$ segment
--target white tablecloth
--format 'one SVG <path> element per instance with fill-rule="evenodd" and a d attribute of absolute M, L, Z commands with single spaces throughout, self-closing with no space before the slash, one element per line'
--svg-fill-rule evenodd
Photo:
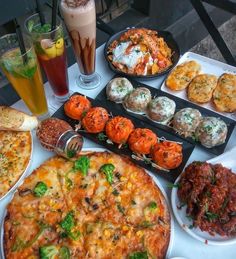
<path fill-rule="evenodd" d="M 191 259 L 236 259 L 236 245 L 224 246 L 215 246 L 207 245 L 196 240 L 189 236 L 179 225 L 174 218 L 174 240 L 172 249 L 169 257 L 182 256 Z M 101 85 L 97 89 L 89 90 L 82 89 L 77 86 L 75 81 L 79 71 L 77 64 L 72 65 L 68 70 L 69 74 L 69 83 L 71 92 L 77 91 L 90 97 L 94 98 L 114 75 L 109 69 L 103 55 L 104 46 L 97 48 L 96 70 L 101 76 L 102 80 Z M 50 157 L 54 155 L 54 153 L 45 151 L 40 145 L 33 132 L 33 154 L 31 164 L 28 170 L 29 173 L 36 168 L 43 162 Z M 205 161 L 214 157 L 215 156 L 198 147 L 196 147 L 189 159 L 188 163 L 197 160 Z M 51 104 L 52 93 L 48 83 L 46 83 L 45 86 L 46 91 L 49 102 L 49 107 L 51 114 L 56 111 L 57 107 L 52 107 Z M 155 88 L 159 88 L 165 76 L 161 77 L 161 78 L 143 82 Z M 234 146 L 236 146 L 236 130 L 235 128 L 226 148 L 226 151 L 230 149 Z M 2 217 L 5 207 L 11 198 L 10 195 L 0 202 L 0 219 Z M 170 202 L 170 194 L 171 190 L 166 186 L 167 182 L 160 177 L 156 176 L 166 191 Z M 21 100 L 14 104 L 14 107 L 24 111 L 29 112 Z M 84 147 L 88 148 L 99 147 L 99 146 L 89 140 L 85 140 Z"/>

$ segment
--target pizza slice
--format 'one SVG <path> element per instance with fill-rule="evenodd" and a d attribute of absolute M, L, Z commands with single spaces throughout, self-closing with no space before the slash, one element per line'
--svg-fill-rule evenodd
<path fill-rule="evenodd" d="M 60 170 L 59 176 L 62 188 L 63 193 L 66 198 L 67 205 L 69 209 L 75 211 L 76 216 L 78 221 L 82 222 L 87 221 L 95 221 L 100 213 L 108 206 L 107 201 L 107 197 L 111 192 L 111 187 L 109 183 L 106 178 L 105 174 L 101 173 L 100 168 L 107 160 L 105 159 L 106 155 L 105 153 L 90 153 L 92 154 L 82 155 L 75 161 L 70 165 L 71 167 L 64 171 Z"/>
<path fill-rule="evenodd" d="M 5 231 L 4 237 L 5 241 L 5 250 L 6 258 L 28 258 L 28 256 L 33 256 L 38 257 L 42 251 L 48 251 L 48 247 L 59 253 L 60 248 L 61 248 L 59 244 L 63 241 L 63 247 L 72 254 L 76 255 L 83 250 L 73 244 L 75 238 L 73 226 L 74 228 L 73 216 L 67 208 L 58 178 L 58 168 L 63 168 L 65 161 L 63 158 L 58 157 L 50 159 L 33 172 L 29 177 L 25 179 L 24 184 L 20 186 L 8 208 L 8 212 L 4 223 Z"/>
<path fill-rule="evenodd" d="M 4 196 L 16 183 L 20 177 L 26 169 L 29 163 L 32 150 L 32 141 L 30 132 L 22 132 L 4 131 L 0 131 L 0 198 Z"/>

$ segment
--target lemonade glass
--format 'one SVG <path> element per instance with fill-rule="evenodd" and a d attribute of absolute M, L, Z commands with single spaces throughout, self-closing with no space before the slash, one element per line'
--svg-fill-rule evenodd
<path fill-rule="evenodd" d="M 38 62 L 33 48 L 29 42 L 25 42 L 26 48 L 26 52 L 22 54 L 19 47 L 18 39 L 16 34 L 8 34 L 0 38 L 0 65 L 3 72 L 6 76 L 9 81 L 32 113 L 34 115 L 40 118 L 48 117 L 48 110 L 47 103 L 44 90 L 44 87 Z"/>

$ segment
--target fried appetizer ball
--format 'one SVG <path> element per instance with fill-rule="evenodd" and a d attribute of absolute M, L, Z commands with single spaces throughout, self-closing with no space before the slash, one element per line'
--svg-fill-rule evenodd
<path fill-rule="evenodd" d="M 197 109 L 189 108 L 185 108 L 183 109 L 182 109 L 175 114 L 173 120 L 173 126 L 175 130 L 186 137 L 188 136 L 192 136 L 192 135 L 200 122 L 201 118 L 201 114 Z"/>
<path fill-rule="evenodd" d="M 171 72 L 168 76 L 166 82 L 166 86 L 170 89 L 174 91 L 177 91 L 185 89 L 194 77 L 200 73 L 201 67 L 196 61 L 190 60 L 192 61 L 188 61 L 176 66 Z"/>
<path fill-rule="evenodd" d="M 188 87 L 188 92 L 187 90 L 188 98 L 189 100 L 196 103 L 205 103 L 210 101 L 212 97 L 213 92 L 217 85 L 217 78 L 215 75 L 207 74 L 199 74 L 201 75 L 197 75 L 190 83 Z"/>
<path fill-rule="evenodd" d="M 126 78 L 122 77 L 118 77 L 113 79 L 107 84 L 106 91 L 107 97 L 108 99 L 117 103 L 121 103 L 127 94 L 128 94 L 133 90 L 133 86 L 130 81 Z"/>
<path fill-rule="evenodd" d="M 115 143 L 119 144 L 123 144 L 126 143 L 129 137 L 131 132 L 134 130 L 134 126 L 131 120 L 124 117 L 118 116 L 116 116 L 108 121 L 106 125 L 106 129 L 105 129 L 107 137 L 112 141 Z"/>
<path fill-rule="evenodd" d="M 64 110 L 67 116 L 73 119 L 80 120 L 81 120 L 83 115 L 91 108 L 91 104 L 89 100 L 84 96 L 77 94 L 72 96 L 71 96 L 69 100 L 64 104 Z"/>
<path fill-rule="evenodd" d="M 198 126 L 195 133 L 197 138 L 201 143 L 204 146 L 208 148 L 212 148 L 213 147 L 224 143 L 227 135 L 227 130 L 228 132 L 227 126 L 224 121 L 218 118 L 212 117 L 206 117 L 201 120 L 201 121 Z"/>
<path fill-rule="evenodd" d="M 213 93 L 213 101 L 215 105 L 217 110 L 221 112 L 235 112 L 236 110 L 236 75 L 224 73 L 219 79 L 216 87 Z"/>
<path fill-rule="evenodd" d="M 175 102 L 167 97 L 163 96 L 159 96 L 151 100 L 151 101 L 148 105 L 146 113 L 149 118 L 157 122 L 164 124 L 168 123 L 168 122 L 173 116 L 175 112 L 176 105 Z"/>
<path fill-rule="evenodd" d="M 139 113 L 145 113 L 148 104 L 151 100 L 151 94 L 150 90 L 144 87 L 139 87 L 133 91 L 124 98 L 123 105 L 125 108 L 131 111 Z"/>
<path fill-rule="evenodd" d="M 152 148 L 157 142 L 157 136 L 154 132 L 149 129 L 145 128 L 136 128 L 130 135 L 128 142 L 129 147 L 134 153 L 143 154 L 148 154 L 150 153 Z"/>
<path fill-rule="evenodd" d="M 183 158 L 182 150 L 182 146 L 179 144 L 174 142 L 164 141 L 162 142 L 156 143 L 153 148 L 151 154 L 153 161 L 158 165 L 166 169 L 174 169 L 178 167 L 181 163 Z"/>
<path fill-rule="evenodd" d="M 85 130 L 89 133 L 99 133 L 103 131 L 107 122 L 109 118 L 109 115 L 105 108 L 99 107 L 94 107 L 90 109 L 89 109 L 85 116 L 83 117 L 82 121 L 82 125 Z"/>

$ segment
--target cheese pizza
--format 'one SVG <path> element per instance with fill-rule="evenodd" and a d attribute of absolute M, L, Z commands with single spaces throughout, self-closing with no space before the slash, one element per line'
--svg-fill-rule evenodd
<path fill-rule="evenodd" d="M 8 207 L 4 225 L 4 250 L 6 259 L 25 258 L 61 258 L 65 259 L 72 258 L 110 258 L 138 258 L 142 259 L 151 258 L 165 258 L 170 239 L 170 214 L 164 196 L 149 175 L 141 168 L 135 165 L 127 159 L 112 153 L 104 152 L 95 152 L 82 155 L 75 161 L 70 161 L 60 157 L 51 158 L 32 173 L 19 188 Z"/>
<path fill-rule="evenodd" d="M 30 158 L 31 154 L 32 145 L 32 141 L 30 132 L 24 132 L 4 131 L 0 131 L 0 198 L 2 197 L 13 187 L 24 172 L 29 163 Z"/>

